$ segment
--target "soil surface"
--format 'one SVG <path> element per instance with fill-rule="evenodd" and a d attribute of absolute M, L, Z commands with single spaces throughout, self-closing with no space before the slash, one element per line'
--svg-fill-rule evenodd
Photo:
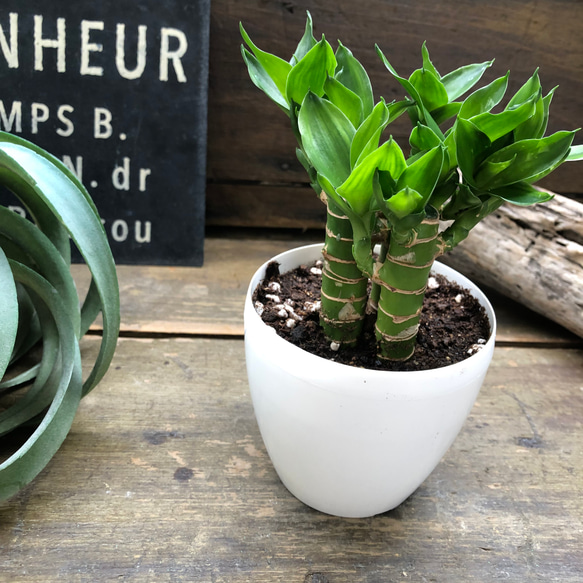
<path fill-rule="evenodd" d="M 319 325 L 321 262 L 307 266 L 302 266 L 284 274 L 279 274 L 279 265 L 273 261 L 268 267 L 265 279 L 256 290 L 253 297 L 256 310 L 266 324 L 274 328 L 280 336 L 297 346 L 313 354 L 344 364 L 369 369 L 403 371 L 439 368 L 462 361 L 481 348 L 490 336 L 490 325 L 484 309 L 468 291 L 438 275 L 432 276 L 426 293 L 423 311 L 421 315 L 417 346 L 414 355 L 406 362 L 389 362 L 379 360 L 376 355 L 376 342 L 374 332 L 374 317 L 366 318 L 364 336 L 358 346 L 332 350 L 330 341 L 326 339 Z"/>

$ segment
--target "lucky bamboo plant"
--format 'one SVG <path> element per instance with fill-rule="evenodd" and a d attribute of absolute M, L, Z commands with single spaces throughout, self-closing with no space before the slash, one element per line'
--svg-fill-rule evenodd
<path fill-rule="evenodd" d="M 565 161 L 583 159 L 583 147 L 571 145 L 576 131 L 560 131 L 545 137 L 553 91 L 544 96 L 537 71 L 496 114 L 491 111 L 503 101 L 508 85 L 509 73 L 467 95 L 494 61 L 464 66 L 442 76 L 437 70 L 424 43 L 422 50 L 422 66 L 406 78 L 399 75 L 377 45 L 378 56 L 406 94 L 401 101 L 386 103 L 382 98 L 375 104 L 371 83 L 363 66 L 341 42 L 335 52 L 323 35 L 319 42 L 314 38 L 312 20 L 308 12 L 305 32 L 289 62 L 257 48 L 241 25 L 241 34 L 248 48 L 241 48 L 252 81 L 288 115 L 298 143 L 297 157 L 307 171 L 311 184 L 327 206 L 327 216 L 320 321 L 328 338 L 337 345 L 357 344 L 366 310 L 375 311 L 379 358 L 404 361 L 412 356 L 430 270 L 435 259 L 460 243 L 477 223 L 505 202 L 525 206 L 549 200 L 552 196 L 532 186 Z M 390 137 L 383 142 L 383 134 L 390 122 L 406 112 L 412 120 L 408 154 Z M 369 280 L 373 286 L 367 295 Z"/>
<path fill-rule="evenodd" d="M 0 461 L 0 500 L 11 497 L 34 478 L 46 465 L 58 449 L 68 433 L 81 398 L 94 388 L 106 372 L 113 356 L 119 329 L 119 295 L 115 266 L 103 226 L 90 196 L 74 174 L 61 162 L 40 148 L 16 136 L 0 132 L 0 185 L 9 189 L 19 198 L 34 222 L 7 208 L 0 206 L 0 434 L 2 447 Z M 82 378 L 80 340 L 101 311 L 103 318 L 103 332 L 99 353 L 86 378 Z M 70 272 L 71 239 L 78 248 L 92 274 L 92 282 L 81 307 L 76 287 Z M 27 438 L 15 449 L 9 435 L 19 428 L 26 433 Z"/>

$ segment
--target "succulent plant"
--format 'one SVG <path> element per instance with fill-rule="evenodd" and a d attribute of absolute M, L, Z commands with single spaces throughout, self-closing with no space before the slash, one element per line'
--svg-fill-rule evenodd
<path fill-rule="evenodd" d="M 81 398 L 93 389 L 107 371 L 115 350 L 120 321 L 118 284 L 114 262 L 99 215 L 87 191 L 73 173 L 57 159 L 32 143 L 11 134 L 0 132 L 0 184 L 16 194 L 32 218 L 32 222 L 6 207 L 0 207 L 0 433 L 3 445 L 13 441 L 8 435 L 18 429 L 26 432 L 26 439 L 0 463 L 0 499 L 11 497 L 34 478 L 49 462 L 68 434 Z M 100 312 L 103 318 L 103 332 L 98 355 L 85 379 L 82 374 L 82 359 L 79 343 Z M 72 241 L 76 245 L 92 275 L 91 285 L 81 304 L 70 270 Z"/>
<path fill-rule="evenodd" d="M 545 137 L 553 91 L 543 95 L 537 70 L 498 113 L 491 111 L 502 102 L 507 89 L 509 74 L 471 91 L 494 61 L 467 65 L 442 76 L 431 60 L 425 43 L 422 47 L 422 66 L 407 78 L 400 76 L 377 45 L 377 54 L 406 94 L 401 101 L 386 103 L 382 98 L 375 104 L 370 79 L 364 68 L 341 42 L 335 52 L 325 39 L 315 41 L 312 20 L 309 13 L 305 32 L 289 62 L 258 49 L 241 26 L 242 37 L 250 49 L 241 48 L 252 81 L 287 113 L 298 142 L 297 157 L 307 171 L 311 183 L 328 207 L 322 288 L 321 324 L 330 340 L 345 346 L 357 344 L 366 308 L 375 312 L 379 359 L 406 360 L 413 354 L 428 277 L 434 260 L 460 243 L 477 223 L 506 202 L 522 206 L 548 201 L 553 196 L 532 186 L 565 161 L 583 159 L 583 147 L 572 145 L 575 131 L 560 131 Z M 389 123 L 407 111 L 411 124 L 408 153 L 391 137 L 383 141 L 383 135 Z M 373 286 L 369 296 L 366 291 L 369 280 Z M 380 254 L 374 251 L 375 243 L 380 243 Z"/>

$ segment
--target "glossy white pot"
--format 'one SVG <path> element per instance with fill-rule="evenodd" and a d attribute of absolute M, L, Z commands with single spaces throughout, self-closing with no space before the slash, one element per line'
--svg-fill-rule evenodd
<path fill-rule="evenodd" d="M 434 469 L 455 439 L 471 409 L 484 379 L 493 354 L 496 324 L 493 309 L 483 293 L 470 281 L 449 267 L 436 262 L 434 270 L 459 283 L 482 302 L 490 320 L 492 335 L 482 349 L 462 362 L 434 370 L 415 372 L 394 372 L 367 370 L 336 363 L 311 354 L 285 341 L 263 322 L 252 305 L 252 293 L 264 276 L 267 262 L 253 276 L 247 294 L 244 313 L 246 362 L 252 402 L 263 440 L 278 475 L 290 492 L 307 505 L 325 513 L 346 517 L 365 517 L 381 513 L 396 507 L 414 492 Z M 310 245 L 283 253 L 273 258 L 284 272 L 319 259 L 322 245 Z"/>

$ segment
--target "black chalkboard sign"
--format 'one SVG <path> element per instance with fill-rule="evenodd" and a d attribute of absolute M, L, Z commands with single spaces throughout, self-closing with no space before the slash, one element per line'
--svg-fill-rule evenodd
<path fill-rule="evenodd" d="M 117 263 L 199 265 L 203 262 L 209 23 L 210 0 L 51 0 L 1 0 L 0 11 L 0 129 L 28 138 L 65 162 L 85 184 L 99 209 Z M 21 210 L 8 193 L 0 193 L 0 201 Z"/>

